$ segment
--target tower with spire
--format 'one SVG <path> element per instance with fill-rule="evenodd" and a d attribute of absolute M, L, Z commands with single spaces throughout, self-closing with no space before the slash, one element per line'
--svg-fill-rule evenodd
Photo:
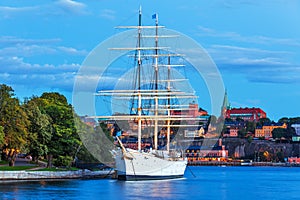
<path fill-rule="evenodd" d="M 227 89 L 225 91 L 223 102 L 221 109 L 222 115 L 222 117 L 226 118 L 226 111 L 230 109 L 230 104 L 228 100 Z"/>

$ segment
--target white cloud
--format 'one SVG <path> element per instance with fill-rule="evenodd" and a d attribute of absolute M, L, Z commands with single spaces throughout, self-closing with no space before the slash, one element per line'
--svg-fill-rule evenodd
<path fill-rule="evenodd" d="M 273 64 L 277 65 L 278 64 L 288 64 L 286 60 L 287 60 L 286 57 L 293 55 L 293 53 L 286 51 L 278 51 L 272 50 L 274 51 L 255 48 L 248 48 L 235 46 L 225 45 L 212 45 L 208 50 L 208 51 L 212 56 L 216 62 L 222 63 L 233 64 Z"/>
<path fill-rule="evenodd" d="M 63 72 L 70 73 L 77 72 L 80 66 L 79 64 L 67 64 L 59 65 L 59 67 L 56 66 L 51 64 L 46 64 L 42 65 L 38 64 L 32 64 L 24 61 L 24 59 L 19 57 L 13 56 L 15 57 L 0 57 L 0 73 L 17 74 L 28 74 L 26 73 L 33 74 L 50 74 L 65 73 Z"/>
<path fill-rule="evenodd" d="M 1 83 L 12 85 L 19 88 L 21 87 L 33 91 L 37 88 L 45 90 L 52 90 L 53 88 L 71 92 L 73 87 L 74 77 L 80 67 L 80 64 L 73 63 L 82 59 L 80 59 L 89 53 L 85 50 L 79 50 L 72 47 L 58 46 L 60 39 L 28 39 L 5 36 L 6 37 L 0 37 L 0 59 L 0 77 Z M 32 56 L 36 61 L 39 60 L 43 63 L 51 62 L 52 63 L 68 62 L 72 64 L 36 64 L 28 61 Z M 68 57 L 69 61 L 63 60 L 63 59 Z"/>
<path fill-rule="evenodd" d="M 70 47 L 59 46 L 58 48 L 57 46 L 57 49 L 67 54 L 71 55 L 75 55 L 84 56 L 88 54 L 88 51 L 84 50 L 80 50 Z"/>
<path fill-rule="evenodd" d="M 47 44 L 56 43 L 61 41 L 62 40 L 57 38 L 51 39 L 29 39 L 19 38 L 11 36 L 0 36 L 0 45 L 12 45 L 25 44 L 29 45 L 30 44 Z"/>
<path fill-rule="evenodd" d="M 1 6 L 0 7 L 0 17 L 2 14 L 3 18 L 10 18 L 15 15 L 18 14 L 30 13 L 34 13 L 39 11 L 39 6 L 20 7 Z"/>
<path fill-rule="evenodd" d="M 233 8 L 240 7 L 241 5 L 241 4 L 245 5 L 249 5 L 253 6 L 256 5 L 260 5 L 260 1 L 244 0 L 222 0 L 221 3 L 221 5 L 225 7 L 226 8 Z"/>
<path fill-rule="evenodd" d="M 107 9 L 103 10 L 102 10 L 100 14 L 100 16 L 106 19 L 110 20 L 114 20 L 116 18 L 115 15 L 116 14 L 115 11 Z"/>
<path fill-rule="evenodd" d="M 199 26 L 197 27 L 199 31 L 198 36 L 205 36 L 214 37 L 225 38 L 234 41 L 242 42 L 247 43 L 257 44 L 272 45 L 276 44 L 277 45 L 282 45 L 295 46 L 300 47 L 300 41 L 299 39 L 285 38 L 275 38 L 264 36 L 259 35 L 247 36 L 240 35 L 239 33 L 226 31 L 220 31 L 209 28 L 207 27 Z"/>
<path fill-rule="evenodd" d="M 59 88 L 67 91 L 71 91 L 73 87 L 74 78 L 76 73 L 80 67 L 80 65 L 75 63 L 71 64 L 56 65 L 46 64 L 42 65 L 38 64 L 33 64 L 25 62 L 22 58 L 16 57 L 0 57 L 0 72 L 1 82 L 6 84 L 15 85 L 20 85 L 29 89 L 42 88 Z"/>
<path fill-rule="evenodd" d="M 72 0 L 58 0 L 53 3 L 43 4 L 36 6 L 17 7 L 7 6 L 0 6 L 0 15 L 1 15 L 5 18 L 10 18 L 18 14 L 40 15 L 63 15 L 70 14 L 81 15 L 85 15 L 89 13 L 86 4 Z"/>
<path fill-rule="evenodd" d="M 217 48 L 226 50 L 226 51 L 230 50 L 228 51 L 242 51 L 246 52 L 263 53 L 273 53 L 271 54 L 277 53 L 275 54 L 279 53 L 281 54 L 282 53 L 289 53 L 285 51 L 275 51 L 265 50 L 257 48 L 249 48 L 237 46 L 227 45 L 212 45 L 213 48 Z"/>
<path fill-rule="evenodd" d="M 267 50 L 256 48 L 248 48 L 235 46 L 225 45 L 212 45 L 208 50 L 213 59 L 216 63 L 218 67 L 223 73 L 238 74 L 242 75 L 246 77 L 248 81 L 253 82 L 276 83 L 300 83 L 300 64 L 292 63 L 289 57 L 294 56 L 293 52 L 283 51 L 275 51 Z"/>
<path fill-rule="evenodd" d="M 84 56 L 88 54 L 89 53 L 85 50 L 79 50 L 72 47 L 61 46 L 57 46 L 57 44 L 62 40 L 58 39 L 28 39 L 5 36 L 1 36 L 3 37 L 0 37 L 0 47 L 2 47 L 0 50 L 0 56 L 11 56 L 26 57 L 40 55 L 60 55 L 64 54 L 65 55 L 80 56 Z"/>
<path fill-rule="evenodd" d="M 61 9 L 67 13 L 82 14 L 87 14 L 87 6 L 84 4 L 76 1 L 70 0 L 59 0 L 55 2 L 55 5 L 59 7 Z"/>
<path fill-rule="evenodd" d="M 47 46 L 31 45 L 18 45 L 14 46 L 11 46 L 0 49 L 0 55 L 5 56 L 12 56 L 16 55 L 20 56 L 25 57 L 36 55 L 47 55 L 57 53 L 57 50 L 53 48 Z"/>
<path fill-rule="evenodd" d="M 16 7 L 4 6 L 0 6 L 0 12 L 9 13 L 25 12 L 32 11 L 38 9 L 38 7 L 37 6 L 27 7 Z"/>

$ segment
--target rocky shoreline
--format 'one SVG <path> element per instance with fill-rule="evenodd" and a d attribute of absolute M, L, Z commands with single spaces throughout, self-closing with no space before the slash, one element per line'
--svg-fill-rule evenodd
<path fill-rule="evenodd" d="M 247 139 L 233 138 L 223 138 L 223 143 L 228 151 L 228 156 L 231 157 L 246 158 L 256 160 L 259 152 L 264 152 L 266 151 L 273 155 L 275 155 L 279 153 L 281 154 L 283 158 L 294 157 L 300 157 L 300 143 L 278 143 L 270 141 L 264 140 L 252 140 L 250 143 Z"/>

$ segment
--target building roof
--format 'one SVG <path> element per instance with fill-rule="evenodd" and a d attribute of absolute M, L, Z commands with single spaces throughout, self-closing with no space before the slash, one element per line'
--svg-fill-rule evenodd
<path fill-rule="evenodd" d="M 236 113 L 251 112 L 258 112 L 265 113 L 261 108 L 257 108 L 253 107 L 251 108 L 245 107 L 247 108 L 232 108 L 229 110 L 231 114 L 232 113 Z"/>
<path fill-rule="evenodd" d="M 282 126 L 286 123 L 280 122 L 276 122 L 278 123 L 272 122 L 268 123 L 264 123 L 263 126 Z"/>

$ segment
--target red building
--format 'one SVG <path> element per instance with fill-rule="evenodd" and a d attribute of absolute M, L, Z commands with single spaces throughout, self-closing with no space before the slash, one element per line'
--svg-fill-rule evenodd
<path fill-rule="evenodd" d="M 296 157 L 289 157 L 288 160 L 289 163 L 298 164 L 300 164 L 300 158 Z"/>
<path fill-rule="evenodd" d="M 189 106 L 190 107 L 186 110 L 171 110 L 171 115 L 188 115 L 192 117 L 205 116 L 209 115 L 207 114 L 209 113 L 205 110 L 201 108 L 198 109 L 198 104 L 190 103 Z"/>
<path fill-rule="evenodd" d="M 266 114 L 262 109 L 258 108 L 249 108 L 245 107 L 247 108 L 232 108 L 227 110 L 226 113 L 226 118 L 230 118 L 235 120 L 236 118 L 240 118 L 244 120 L 245 121 L 257 121 L 261 118 L 266 118 Z"/>

